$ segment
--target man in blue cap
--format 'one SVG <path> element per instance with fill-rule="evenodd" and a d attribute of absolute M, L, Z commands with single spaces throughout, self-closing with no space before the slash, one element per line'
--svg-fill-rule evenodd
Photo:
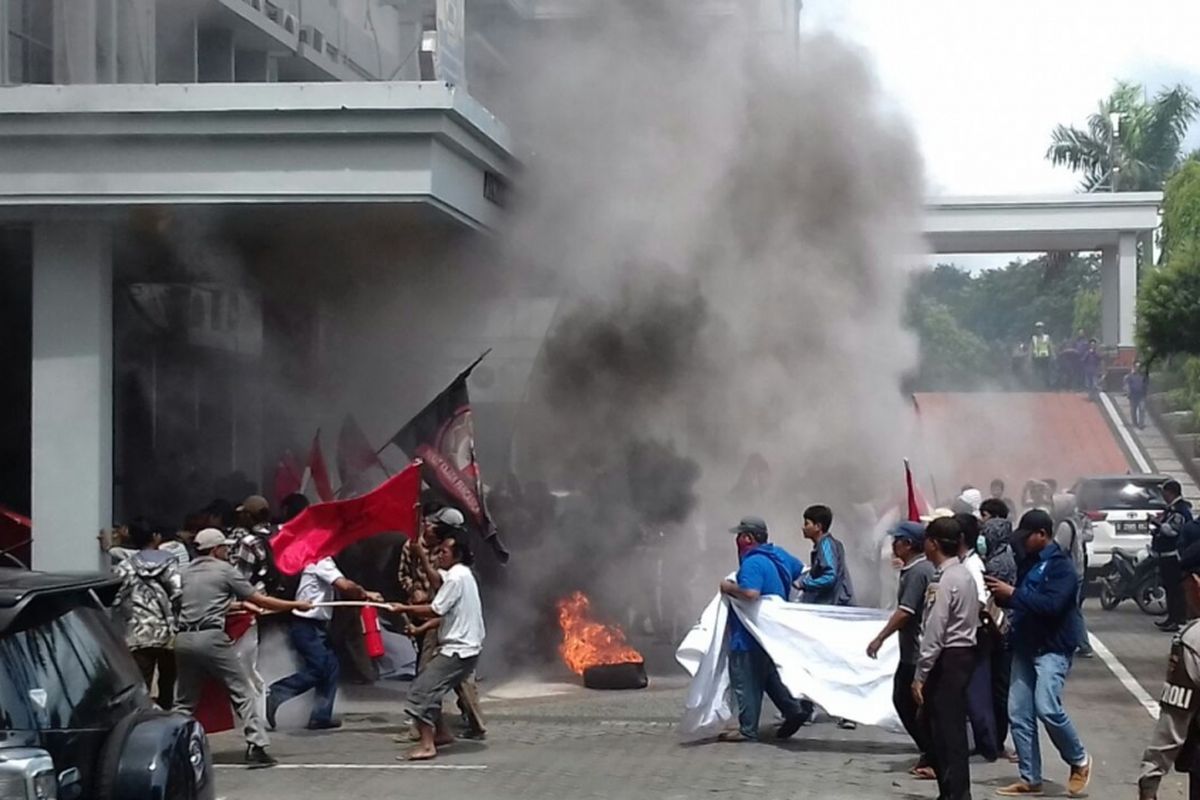
<path fill-rule="evenodd" d="M 903 564 L 900 571 L 897 608 L 884 627 L 867 648 L 868 656 L 875 659 L 885 640 L 899 631 L 900 657 L 894 681 L 893 702 L 901 721 L 920 752 L 919 760 L 909 772 L 915 776 L 930 779 L 935 777 L 928 761 L 929 744 L 926 729 L 918 723 L 918 707 L 913 697 L 911 688 L 916 672 L 926 591 L 936 571 L 924 554 L 925 529 L 923 523 L 907 521 L 901 523 L 891 531 L 893 555 Z"/>
<path fill-rule="evenodd" d="M 758 741 L 763 692 L 767 694 L 783 715 L 784 720 L 777 732 L 777 739 L 789 739 L 807 719 L 800 704 L 786 689 L 770 656 L 742 623 L 734 609 L 729 617 L 729 663 L 730 677 L 739 712 L 739 729 L 721 734 L 721 741 Z M 788 552 L 768 542 L 768 530 L 765 521 L 758 517 L 748 516 L 730 531 L 735 534 L 739 557 L 739 567 L 735 580 L 724 580 L 720 586 L 720 593 L 737 600 L 755 602 L 766 596 L 775 596 L 787 599 L 792 585 L 803 572 L 803 564 Z"/>

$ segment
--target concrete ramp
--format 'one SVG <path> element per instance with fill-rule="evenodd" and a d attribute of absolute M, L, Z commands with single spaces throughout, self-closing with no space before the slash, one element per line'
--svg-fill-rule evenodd
<path fill-rule="evenodd" d="M 1006 481 L 1009 496 L 1018 501 L 1022 486 L 1028 479 L 1054 478 L 1062 488 L 1069 488 L 1080 476 L 1129 472 L 1130 465 L 1100 406 L 1081 394 L 1057 393 L 922 393 L 916 395 L 920 415 L 921 447 L 913 456 L 914 475 L 925 487 L 935 481 L 937 495 L 943 502 L 957 494 L 962 485 L 971 484 L 986 492 L 991 479 L 998 477 Z"/>

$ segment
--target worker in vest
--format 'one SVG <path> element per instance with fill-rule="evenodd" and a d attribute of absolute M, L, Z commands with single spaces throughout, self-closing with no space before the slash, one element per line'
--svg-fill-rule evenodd
<path fill-rule="evenodd" d="M 1031 359 L 1033 371 L 1038 388 L 1045 389 L 1051 389 L 1051 365 L 1053 353 L 1050 337 L 1045 331 L 1045 324 L 1039 321 L 1035 325 L 1035 329 L 1031 344 Z"/>
<path fill-rule="evenodd" d="M 1197 713 L 1200 709 L 1200 623 L 1195 617 L 1200 608 L 1200 575 L 1188 573 L 1183 580 L 1189 610 L 1193 619 L 1175 635 L 1169 657 L 1166 681 L 1160 700 L 1160 715 L 1149 744 L 1143 754 L 1138 784 L 1140 800 L 1156 800 L 1160 783 L 1173 764 L 1179 772 L 1200 773 L 1200 721 Z M 1189 798 L 1200 798 L 1200 777 L 1191 776 Z"/>

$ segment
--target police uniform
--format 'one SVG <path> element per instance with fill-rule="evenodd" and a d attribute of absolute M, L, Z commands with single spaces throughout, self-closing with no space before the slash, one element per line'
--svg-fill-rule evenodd
<path fill-rule="evenodd" d="M 1200 621 L 1192 621 L 1173 638 L 1166 680 L 1160 700 L 1160 716 L 1149 745 L 1144 751 L 1138 783 L 1140 800 L 1152 800 L 1156 798 L 1160 782 L 1173 764 L 1178 772 L 1200 771 L 1200 723 L 1197 712 L 1200 708 Z M 1200 781 L 1192 777 L 1189 798 L 1200 798 Z"/>

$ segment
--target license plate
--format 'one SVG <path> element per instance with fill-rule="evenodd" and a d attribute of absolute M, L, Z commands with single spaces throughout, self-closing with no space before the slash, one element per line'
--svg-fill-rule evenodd
<path fill-rule="evenodd" d="M 1150 526 L 1148 521 L 1140 522 L 1115 522 L 1115 531 L 1117 534 L 1130 535 L 1146 535 L 1150 533 Z"/>

